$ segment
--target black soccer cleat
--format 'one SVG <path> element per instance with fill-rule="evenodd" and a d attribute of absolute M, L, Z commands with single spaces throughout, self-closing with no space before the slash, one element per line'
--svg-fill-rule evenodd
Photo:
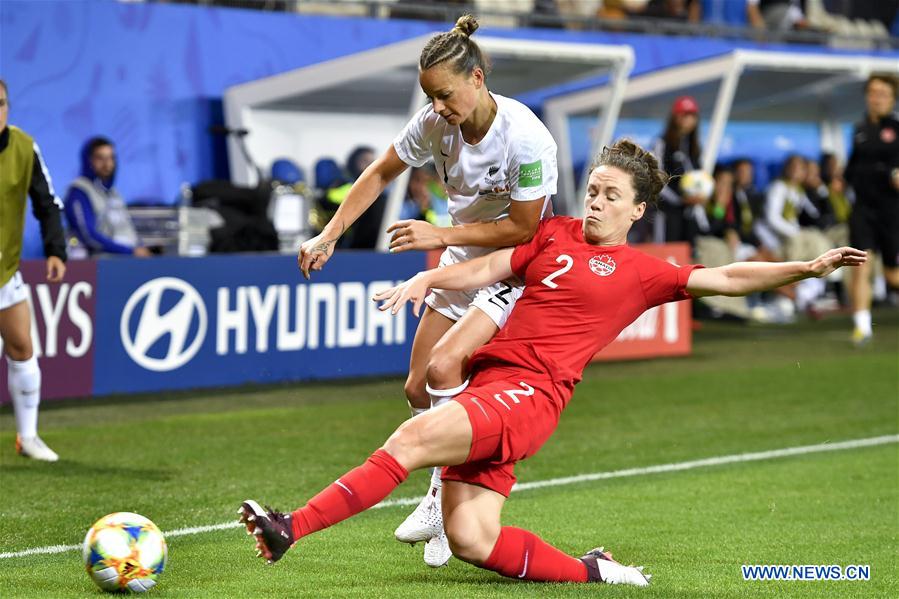
<path fill-rule="evenodd" d="M 266 559 L 269 564 L 276 562 L 295 544 L 291 523 L 291 517 L 266 506 L 265 511 L 255 500 L 245 500 L 238 510 L 239 522 L 246 526 L 247 533 L 255 536 L 256 540 L 257 556 Z"/>
<path fill-rule="evenodd" d="M 609 584 L 625 584 L 639 586 L 648 586 L 651 578 L 651 574 L 643 574 L 643 567 L 624 566 L 612 558 L 611 552 L 605 551 L 603 546 L 589 552 L 579 559 L 585 564 L 588 574 L 588 582 L 599 582 Z"/>

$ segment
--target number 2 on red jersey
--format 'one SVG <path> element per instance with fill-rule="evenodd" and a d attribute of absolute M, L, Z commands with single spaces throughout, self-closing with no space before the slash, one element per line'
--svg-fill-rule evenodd
<path fill-rule="evenodd" d="M 573 265 L 573 260 L 568 254 L 561 254 L 556 259 L 556 263 L 564 263 L 563 267 L 555 271 L 543 279 L 541 282 L 552 289 L 558 288 L 558 284 L 553 280 L 569 271 Z"/>

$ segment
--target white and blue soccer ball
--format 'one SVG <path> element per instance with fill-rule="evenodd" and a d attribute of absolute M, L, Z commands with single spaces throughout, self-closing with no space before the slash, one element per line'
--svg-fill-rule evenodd
<path fill-rule="evenodd" d="M 144 592 L 156 585 L 158 578 L 163 571 L 167 560 L 167 547 L 163 534 L 153 522 L 138 514 L 127 512 L 116 512 L 101 518 L 88 531 L 83 544 L 83 559 L 88 573 L 93 581 L 104 591 L 121 591 Z"/>

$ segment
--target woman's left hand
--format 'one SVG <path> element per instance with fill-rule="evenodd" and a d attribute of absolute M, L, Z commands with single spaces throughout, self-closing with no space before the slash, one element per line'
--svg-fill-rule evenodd
<path fill-rule="evenodd" d="M 428 294 L 429 288 L 426 278 L 426 272 L 421 272 L 410 279 L 398 285 L 375 294 L 372 299 L 376 302 L 380 301 L 384 302 L 378 307 L 382 311 L 390 310 L 395 316 L 407 302 L 413 302 L 413 314 L 418 317 L 425 299 Z"/>
<path fill-rule="evenodd" d="M 823 277 L 828 275 L 840 267 L 845 267 L 860 266 L 866 262 L 867 256 L 865 251 L 856 249 L 851 247 L 842 247 L 829 250 L 810 263 L 810 269 L 814 277 Z"/>
<path fill-rule="evenodd" d="M 46 277 L 49 282 L 54 283 L 58 283 L 64 278 L 66 270 L 65 262 L 57 256 L 49 256 L 46 261 Z"/>
<path fill-rule="evenodd" d="M 417 220 L 402 220 L 396 222 L 387 229 L 387 233 L 393 232 L 389 248 L 391 253 L 402 252 L 412 250 L 422 250 L 443 249 L 447 244 L 443 241 L 442 228 L 435 226 L 425 221 Z"/>

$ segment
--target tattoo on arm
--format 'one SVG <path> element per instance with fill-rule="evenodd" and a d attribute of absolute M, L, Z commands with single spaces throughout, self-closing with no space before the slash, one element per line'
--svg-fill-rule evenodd
<path fill-rule="evenodd" d="M 313 247 L 312 253 L 327 253 L 329 249 L 335 245 L 338 240 L 340 236 L 342 236 L 346 229 L 346 225 L 342 223 L 340 233 L 335 237 L 333 239 L 325 240 Z"/>

